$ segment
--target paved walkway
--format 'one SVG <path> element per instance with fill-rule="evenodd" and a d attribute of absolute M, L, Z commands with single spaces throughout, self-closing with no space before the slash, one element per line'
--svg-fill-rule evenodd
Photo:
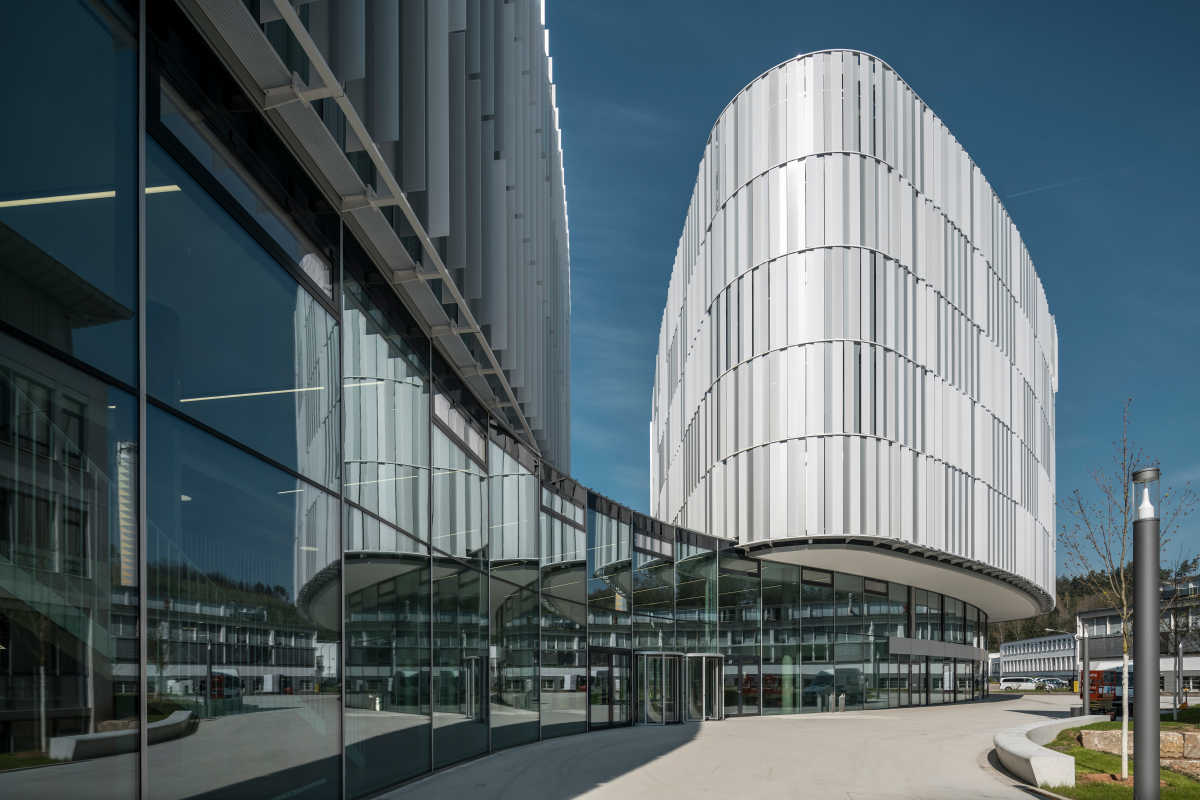
<path fill-rule="evenodd" d="M 843 800 L 955 800 L 985 798 L 1029 800 L 1031 796 L 993 766 L 992 735 L 1004 728 L 1038 719 L 1068 716 L 1074 697 L 994 696 L 987 701 L 937 707 L 791 716 L 752 717 L 705 723 L 596 732 L 515 748 L 453 768 L 384 795 L 383 800 L 551 800 L 586 797 L 590 800 L 641 800 L 703 796 L 732 800 L 787 797 L 832 798 Z"/>

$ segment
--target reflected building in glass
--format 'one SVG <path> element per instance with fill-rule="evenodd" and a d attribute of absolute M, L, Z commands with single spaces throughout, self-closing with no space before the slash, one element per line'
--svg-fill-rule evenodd
<path fill-rule="evenodd" d="M 17 106 L 37 110 L 46 124 L 0 129 L 0 393 L 0 796 L 119 798 L 361 798 L 495 750 L 598 729 L 696 720 L 963 701 L 986 694 L 980 662 L 988 614 L 1012 615 L 1014 592 L 1032 609 L 1049 597 L 1008 563 L 970 562 L 931 547 L 906 571 L 838 558 L 861 543 L 805 551 L 746 510 L 747 529 L 672 507 L 676 495 L 658 493 L 655 519 L 585 488 L 570 478 L 569 267 L 560 138 L 542 6 L 536 2 L 408 3 L 51 0 L 10 10 L 0 61 L 16 76 Z M 689 441 L 672 464 L 696 469 L 718 446 Z M 977 519 L 981 505 L 956 505 L 943 519 Z M 1001 314 L 1007 283 L 980 290 Z M 997 505 L 993 520 L 1023 519 Z"/>

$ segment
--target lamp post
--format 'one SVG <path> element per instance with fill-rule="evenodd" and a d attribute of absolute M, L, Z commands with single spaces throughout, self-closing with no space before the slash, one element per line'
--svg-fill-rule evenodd
<path fill-rule="evenodd" d="M 1160 536 L 1158 515 L 1160 472 L 1156 467 L 1135 471 L 1131 477 L 1133 502 L 1139 502 L 1133 525 L 1134 570 L 1134 702 L 1134 795 L 1137 800 L 1159 800 L 1160 741 L 1159 690 L 1158 686 L 1160 609 Z"/>

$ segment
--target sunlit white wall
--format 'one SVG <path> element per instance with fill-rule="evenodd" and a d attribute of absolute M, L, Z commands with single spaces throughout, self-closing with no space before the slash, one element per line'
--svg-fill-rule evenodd
<path fill-rule="evenodd" d="M 1054 394 L 1057 388 L 1057 334 L 1044 291 L 1023 241 L 998 197 L 958 141 L 889 66 L 865 53 L 828 51 L 798 57 L 758 77 L 724 109 L 705 146 L 674 265 L 660 334 L 651 420 L 651 515 L 694 529 L 747 542 L 819 535 L 892 537 L 969 558 L 1029 579 L 1054 595 Z"/>

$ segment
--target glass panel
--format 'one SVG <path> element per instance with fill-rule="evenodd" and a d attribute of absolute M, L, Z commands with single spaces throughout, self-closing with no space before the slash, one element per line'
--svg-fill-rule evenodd
<path fill-rule="evenodd" d="M 835 614 L 834 591 L 832 586 L 811 585 L 806 583 L 801 588 L 802 641 L 801 650 L 801 712 L 827 711 L 834 687 L 834 656 Z"/>
<path fill-rule="evenodd" d="M 532 590 L 495 578 L 498 570 L 494 570 L 491 585 L 491 632 L 492 642 L 490 703 L 491 745 L 493 750 L 537 740 L 539 723 L 538 708 L 538 596 L 535 583 Z M 518 567 L 521 573 L 528 573 L 536 580 L 536 571 Z M 505 569 L 499 573 L 506 575 L 516 570 Z"/>
<path fill-rule="evenodd" d="M 931 592 L 927 592 L 927 615 L 929 635 L 930 640 L 935 641 L 943 641 L 943 621 L 941 613 L 942 603 L 942 595 Z"/>
<path fill-rule="evenodd" d="M 725 717 L 740 715 L 740 667 L 737 661 L 726 660 L 723 673 L 723 686 Z"/>
<path fill-rule="evenodd" d="M 548 594 L 543 587 L 540 622 L 541 627 L 540 700 L 542 735 L 546 738 L 583 732 L 586 728 L 586 715 L 588 684 L 587 672 L 584 663 L 586 648 L 586 606 Z M 582 596 L 582 568 L 578 571 L 580 592 Z"/>
<path fill-rule="evenodd" d="M 719 612 L 720 652 L 729 655 L 759 656 L 760 632 L 760 615 L 759 611 L 760 593 L 759 562 L 734 556 L 722 555 L 719 561 Z"/>
<path fill-rule="evenodd" d="M 686 663 L 686 698 L 687 702 L 686 711 L 688 719 L 695 720 L 702 720 L 706 718 L 705 713 L 704 682 L 705 674 L 704 670 L 705 658 L 687 658 Z"/>
<path fill-rule="evenodd" d="M 896 680 L 896 684 L 899 695 L 897 704 L 901 707 L 908 707 L 911 703 L 910 689 L 911 685 L 910 680 L 910 671 L 909 656 L 893 656 L 898 659 L 898 671 Z"/>
<path fill-rule="evenodd" d="M 349 798 L 362 796 L 430 770 L 430 649 L 429 632 L 430 564 L 426 546 L 350 507 L 347 512 L 345 575 L 347 659 L 345 709 L 346 767 L 346 791 Z M 355 531 L 382 528 L 389 533 L 358 535 Z M 364 553 L 362 544 L 374 545 Z"/>
<path fill-rule="evenodd" d="M 137 399 L 1 334 L 0 347 L 5 355 L 0 378 L 0 797 L 77 797 L 86 783 L 103 778 L 107 797 L 133 799 L 137 793 L 139 585 L 136 517 Z M 127 743 L 126 753 L 87 760 L 74 760 L 76 745 L 100 733 L 111 737 L 115 731 Z"/>
<path fill-rule="evenodd" d="M 488 633 L 487 583 L 483 574 L 453 559 L 435 554 L 433 561 L 433 667 L 434 767 L 438 768 L 486 752 L 488 745 L 488 732 L 484 700 L 487 690 Z"/>
<path fill-rule="evenodd" d="M 424 364 L 358 282 L 347 276 L 344 282 L 343 322 L 345 333 L 345 496 L 421 539 L 428 540 L 429 436 L 429 389 Z"/>
<path fill-rule="evenodd" d="M 632 594 L 633 608 L 634 647 L 639 649 L 674 650 L 674 622 L 673 607 L 674 585 L 674 565 L 672 561 L 657 555 L 653 556 L 640 552 L 633 552 Z"/>
<path fill-rule="evenodd" d="M 676 618 L 676 649 L 685 652 L 715 652 L 717 645 L 717 556 L 715 552 L 683 543 L 677 543 L 675 614 Z"/>
<path fill-rule="evenodd" d="M 944 702 L 943 695 L 943 690 L 945 685 L 942 662 L 941 658 L 930 657 L 928 663 L 928 684 L 929 688 L 928 699 L 928 704 L 939 704 Z"/>
<path fill-rule="evenodd" d="M 538 554 L 538 521 L 539 507 L 536 499 L 540 481 L 501 448 L 489 442 L 490 452 L 489 458 L 490 528 L 488 540 L 492 564 L 517 560 L 528 562 L 533 570 Z M 528 580 L 517 581 L 521 586 L 536 580 L 536 574 L 532 574 Z"/>
<path fill-rule="evenodd" d="M 758 664 L 753 662 L 742 662 L 742 681 L 741 685 L 742 695 L 742 714 L 751 715 L 760 714 L 759 703 L 760 699 L 759 668 Z"/>
<path fill-rule="evenodd" d="M 925 640 L 929 640 L 928 607 L 927 591 L 920 589 L 913 589 L 915 612 L 915 629 L 914 638 Z"/>
<path fill-rule="evenodd" d="M 611 685 L 612 719 L 614 724 L 626 724 L 631 722 L 632 680 L 632 656 L 627 653 L 613 653 L 612 658 L 612 681 Z"/>
<path fill-rule="evenodd" d="M 81 3 L 70 0 L 46 0 L 37 3 L 5 4 L 0 66 L 10 77 L 7 101 L 11 109 L 36 109 L 36 123 L 10 111 L 9 123 L 0 127 L 0 151 L 8 154 L 0 178 L 0 318 L 9 324 L 132 385 L 136 385 L 137 229 L 137 78 L 136 25 L 116 2 Z"/>
<path fill-rule="evenodd" d="M 340 473 L 338 446 L 338 360 L 337 327 L 333 317 L 154 141 L 146 139 L 148 184 L 176 186 L 180 189 L 147 196 L 147 387 L 151 395 L 293 470 L 335 489 Z"/>
<path fill-rule="evenodd" d="M 889 583 L 889 635 L 899 637 L 906 638 L 910 636 L 908 629 L 908 597 L 909 587 L 901 584 Z"/>
<path fill-rule="evenodd" d="M 304 791 L 307 797 L 336 798 L 340 794 L 341 660 L 339 652 L 342 592 L 337 498 L 296 479 L 152 406 L 148 411 L 148 546 L 149 668 L 151 720 L 179 716 L 198 727 L 193 735 L 153 746 L 149 753 L 150 797 L 257 796 Z"/>
<path fill-rule="evenodd" d="M 666 722 L 672 723 L 681 722 L 682 704 L 680 696 L 681 680 L 681 659 L 677 657 L 666 657 L 664 663 L 665 668 L 664 693 L 664 715 Z"/>
<path fill-rule="evenodd" d="M 212 130 L 202 123 L 200 114 L 186 103 L 179 92 L 164 81 L 160 84 L 160 120 L 209 173 L 280 248 L 326 295 L 332 297 L 332 276 L 329 261 L 298 229 L 285 211 L 276 204 Z"/>
<path fill-rule="evenodd" d="M 587 530 L 587 582 L 589 622 L 588 633 L 590 646 L 628 648 L 632 646 L 630 604 L 632 561 L 630 547 L 630 526 L 589 508 Z"/>
<path fill-rule="evenodd" d="M 845 695 L 845 709 L 861 709 L 864 698 L 864 665 L 867 660 L 867 650 L 864 629 L 864 607 L 863 578 L 835 572 L 835 603 L 836 637 L 835 652 L 837 666 L 835 673 L 836 681 L 835 694 L 840 709 L 841 695 Z"/>
<path fill-rule="evenodd" d="M 866 658 L 864 662 L 863 707 L 869 709 L 888 708 L 888 668 L 889 658 L 888 638 L 875 636 L 874 640 L 868 639 L 864 645 L 866 652 Z"/>
<path fill-rule="evenodd" d="M 612 682 L 609 657 L 607 653 L 592 653 L 589 670 L 589 707 L 590 711 L 589 720 L 592 727 L 607 727 L 610 723 L 610 716 L 612 705 Z"/>
<path fill-rule="evenodd" d="M 487 501 L 487 475 L 485 470 L 462 450 L 440 429 L 435 428 L 433 436 L 433 546 L 447 553 L 468 561 L 480 569 L 487 569 L 486 537 Z"/>
<path fill-rule="evenodd" d="M 762 574 L 763 635 L 762 650 L 763 673 L 762 678 L 763 714 L 799 713 L 800 709 L 801 590 L 800 581 L 800 567 L 765 561 L 761 564 Z"/>
<path fill-rule="evenodd" d="M 665 691 L 664 680 L 664 659 L 660 656 L 644 656 L 639 658 L 639 667 L 644 671 L 639 677 L 639 689 L 644 692 L 643 699 L 639 706 L 644 715 L 639 721 L 646 724 L 660 724 L 664 722 L 664 695 Z"/>

